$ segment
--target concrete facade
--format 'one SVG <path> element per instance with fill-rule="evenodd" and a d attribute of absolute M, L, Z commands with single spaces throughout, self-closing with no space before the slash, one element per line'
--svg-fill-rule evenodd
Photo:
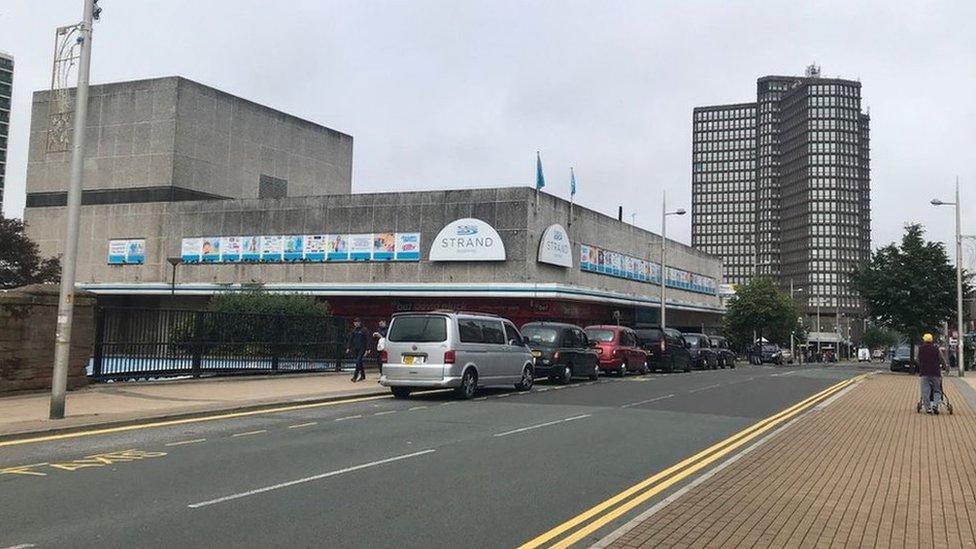
<path fill-rule="evenodd" d="M 287 181 L 287 197 L 350 193 L 353 137 L 180 77 L 170 77 L 91 86 L 84 172 L 85 203 L 98 203 L 211 198 L 258 198 L 261 175 Z M 27 206 L 56 205 L 68 187 L 70 150 L 50 151 L 47 146 L 52 92 L 40 91 L 34 93 L 27 178 Z M 73 104 L 74 90 L 70 90 L 69 101 Z"/>
<path fill-rule="evenodd" d="M 571 219 L 569 202 L 543 193 L 536 211 L 534 190 L 526 188 L 341 195 L 277 199 L 220 200 L 84 206 L 82 210 L 77 281 L 91 291 L 118 293 L 138 291 L 169 294 L 171 268 L 166 258 L 179 256 L 182 237 L 279 234 L 421 232 L 421 261 L 407 262 L 200 264 L 178 266 L 176 294 L 205 293 L 260 283 L 267 288 L 330 294 L 355 286 L 365 292 L 416 291 L 436 287 L 448 293 L 460 286 L 486 293 L 531 288 L 539 292 L 581 292 L 587 300 L 600 296 L 632 305 L 656 306 L 659 286 L 579 270 L 579 244 L 587 244 L 653 261 L 659 260 L 660 236 L 576 205 Z M 471 216 L 493 225 L 505 243 L 507 260 L 499 262 L 429 262 L 429 249 L 437 233 L 451 221 Z M 24 214 L 29 234 L 46 256 L 60 253 L 65 225 L 65 207 L 28 208 Z M 553 222 L 565 226 L 573 244 L 574 268 L 563 268 L 536 262 L 542 232 Z M 721 280 L 721 261 L 680 243 L 670 243 L 669 265 Z M 106 259 L 109 239 L 146 238 L 145 265 L 108 265 Z M 722 307 L 718 296 L 671 289 L 668 296 L 674 307 L 717 313 Z"/>

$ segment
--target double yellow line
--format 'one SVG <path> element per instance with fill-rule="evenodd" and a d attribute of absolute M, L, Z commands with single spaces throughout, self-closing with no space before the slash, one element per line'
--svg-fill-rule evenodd
<path fill-rule="evenodd" d="M 520 546 L 519 549 L 533 549 L 545 546 L 553 548 L 567 548 L 577 543 L 646 501 L 732 452 L 847 387 L 865 378 L 871 374 L 863 374 L 834 385 L 776 414 L 765 419 L 730 437 L 648 478 Z M 556 540 L 568 533 L 566 537 Z"/>

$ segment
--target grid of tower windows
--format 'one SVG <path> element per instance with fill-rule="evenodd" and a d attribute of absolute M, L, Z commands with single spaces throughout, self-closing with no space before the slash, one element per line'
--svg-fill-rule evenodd
<path fill-rule="evenodd" d="M 754 235 L 755 211 L 755 104 L 739 104 L 696 110 L 693 115 L 692 192 L 692 246 L 722 258 L 724 265 L 724 280 L 730 284 L 744 284 L 754 273 L 754 246 L 750 243 Z"/>
<path fill-rule="evenodd" d="M 12 91 L 13 73 L 13 60 L 0 54 L 0 206 L 2 206 L 5 181 L 5 171 L 7 160 L 7 152 Z"/>

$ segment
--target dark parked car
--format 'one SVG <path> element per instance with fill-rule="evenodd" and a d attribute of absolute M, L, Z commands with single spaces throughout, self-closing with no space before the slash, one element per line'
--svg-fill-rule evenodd
<path fill-rule="evenodd" d="M 691 369 L 691 357 L 681 333 L 676 330 L 667 328 L 663 331 L 659 328 L 636 329 L 637 336 L 641 346 L 648 354 L 648 367 L 652 370 L 662 370 L 667 372 L 683 371 L 688 373 Z"/>
<path fill-rule="evenodd" d="M 911 355 L 911 347 L 906 344 L 895 348 L 891 355 L 890 370 L 893 372 L 903 372 L 914 373 L 915 369 L 915 365 Z"/>
<path fill-rule="evenodd" d="M 783 353 L 779 345 L 770 343 L 764 343 L 754 348 L 750 356 L 750 362 L 756 365 L 760 365 L 765 363 L 769 363 L 779 365 L 783 364 Z"/>
<path fill-rule="evenodd" d="M 720 368 L 735 368 L 736 354 L 730 347 L 726 338 L 719 336 L 712 336 L 710 339 L 712 346 L 716 353 L 718 364 Z"/>
<path fill-rule="evenodd" d="M 606 373 L 613 373 L 622 376 L 629 372 L 647 373 L 647 353 L 639 347 L 636 334 L 633 329 L 614 325 L 601 325 L 585 327 L 586 336 L 594 345 L 599 356 L 600 370 Z"/>
<path fill-rule="evenodd" d="M 701 369 L 716 369 L 718 366 L 718 358 L 714 348 L 712 348 L 711 341 L 707 335 L 699 333 L 685 333 L 683 336 L 690 354 L 692 366 Z"/>
<path fill-rule="evenodd" d="M 587 337 L 582 329 L 576 325 L 548 322 L 533 322 L 522 325 L 521 332 L 534 357 L 536 377 L 548 377 L 568 384 L 573 377 L 587 377 L 591 379 L 597 379 L 599 372 L 599 360 L 596 350 L 590 345 Z"/>

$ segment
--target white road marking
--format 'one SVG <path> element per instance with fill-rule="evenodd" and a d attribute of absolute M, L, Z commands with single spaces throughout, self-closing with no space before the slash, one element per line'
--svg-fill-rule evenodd
<path fill-rule="evenodd" d="M 715 388 L 721 387 L 721 384 L 713 384 L 715 385 L 711 385 L 694 389 L 688 391 L 688 393 L 693 393 L 707 390 Z"/>
<path fill-rule="evenodd" d="M 263 493 L 284 488 L 327 478 L 359 470 L 432 453 L 436 451 L 435 448 L 421 451 L 380 460 L 299 479 L 218 498 L 198 503 L 189 504 L 188 507 L 195 509 Z"/>
<path fill-rule="evenodd" d="M 26 549 L 34 547 L 37 545 L 29 543 L 24 543 L 26 544 L 23 544 L 7 547 L 3 549 Z"/>
<path fill-rule="evenodd" d="M 204 442 L 207 440 L 204 438 L 197 439 L 187 440 L 175 442 L 165 444 L 166 447 L 172 447 Z"/>
<path fill-rule="evenodd" d="M 379 416 L 392 414 L 398 412 L 395 410 L 388 410 L 390 411 L 386 411 L 374 413 L 374 416 Z"/>
<path fill-rule="evenodd" d="M 288 426 L 288 429 L 296 429 L 315 425 L 319 422 L 311 421 L 313 422 L 309 422 L 298 424 Z"/>
<path fill-rule="evenodd" d="M 589 417 L 591 417 L 591 414 L 586 414 L 563 419 L 544 423 L 517 429 L 493 435 L 495 437 L 500 437 L 532 430 L 540 428 L 577 420 Z"/>
<path fill-rule="evenodd" d="M 504 398 L 512 396 L 512 394 L 510 393 L 505 393 L 497 395 L 496 396 L 495 398 Z"/>
<path fill-rule="evenodd" d="M 626 404 L 621 406 L 621 408 L 626 408 L 636 406 L 670 398 L 675 397 L 674 393 L 642 401 Z"/>
<path fill-rule="evenodd" d="M 487 397 L 479 397 L 472 400 L 478 401 L 482 401 L 487 400 Z"/>
<path fill-rule="evenodd" d="M 232 437 L 239 437 L 248 436 L 266 433 L 268 431 L 266 430 L 254 430 L 256 431 L 252 431 L 232 434 Z"/>
<path fill-rule="evenodd" d="M 408 411 L 414 411 L 419 410 L 426 409 L 429 407 L 425 405 L 420 405 L 422 406 L 417 406 L 409 408 Z"/>
<path fill-rule="evenodd" d="M 447 402 L 445 402 L 441 404 L 441 406 L 445 406 L 455 404 L 455 402 L 451 401 Z"/>
<path fill-rule="evenodd" d="M 348 416 L 335 419 L 334 421 L 338 422 L 343 421 L 354 419 L 359 419 L 363 417 L 362 415 L 355 415 L 351 416 Z"/>
<path fill-rule="evenodd" d="M 769 377 L 780 377 L 790 375 L 796 373 L 795 371 L 787 371 L 789 372 L 785 372 L 774 374 L 773 374 Z"/>

